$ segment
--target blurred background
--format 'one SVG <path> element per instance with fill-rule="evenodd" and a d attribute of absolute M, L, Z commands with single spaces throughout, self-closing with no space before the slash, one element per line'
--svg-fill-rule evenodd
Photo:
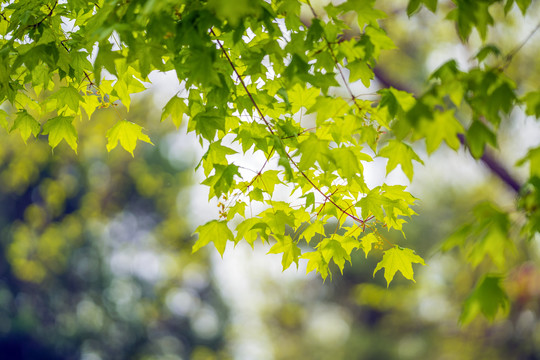
<path fill-rule="evenodd" d="M 305 275 L 305 265 L 282 272 L 279 256 L 267 255 L 268 245 L 228 247 L 222 259 L 212 246 L 191 255 L 194 228 L 218 214 L 217 204 L 208 203 L 201 175 L 193 170 L 203 152 L 192 135 L 158 118 L 164 103 L 180 88 L 173 74 L 153 74 L 153 87 L 147 96 L 138 97 L 126 118 L 145 127 L 155 146 L 139 143 L 134 157 L 120 148 L 107 153 L 103 135 L 125 112 L 121 105 L 112 106 L 78 122 L 80 135 L 78 156 L 63 142 L 52 152 L 44 138 L 24 144 L 19 137 L 0 132 L 0 354 L 0 359 L 74 359 L 95 360 L 118 359 L 165 360 L 198 359 L 540 359 L 540 238 L 517 242 L 505 261 L 508 275 L 502 282 L 509 297 L 509 308 L 491 323 L 480 315 L 465 326 L 458 324 L 463 305 L 485 268 L 471 269 L 459 251 L 441 252 L 441 243 L 464 223 L 474 221 L 472 209 L 486 199 L 511 213 L 513 224 L 523 222 L 515 208 L 515 195 L 481 163 L 474 160 L 463 147 L 456 153 L 443 147 L 428 158 L 419 145 L 417 151 L 427 164 L 416 167 L 413 185 L 397 169 L 386 178 L 387 183 L 406 184 L 419 201 L 416 215 L 405 228 L 406 241 L 398 234 L 387 234 L 426 258 L 427 267 L 415 266 L 415 284 L 398 275 L 388 289 L 381 273 L 371 276 L 380 254 L 367 256 L 358 250 L 342 276 L 334 269 L 334 278 L 325 282 L 313 274 Z M 407 1 L 380 1 L 380 7 L 390 15 L 382 23 L 400 50 L 384 53 L 378 69 L 393 83 L 419 93 L 430 73 L 447 60 L 455 57 L 463 70 L 475 65 L 473 59 L 481 41 L 475 33 L 466 45 L 460 42 L 451 23 L 444 20 L 446 2 L 441 2 L 438 16 L 424 10 L 409 19 L 406 14 Z M 522 182 L 529 171 L 514 165 L 540 138 L 539 123 L 518 109 L 503 123 L 495 156 Z M 540 20 L 540 4 L 535 1 L 525 18 L 515 8 L 491 32 L 488 39 L 507 53 L 528 36 Z M 536 34 L 520 51 L 506 70 L 524 91 L 537 88 L 540 81 L 540 35 Z M 365 170 L 372 187 L 385 180 L 385 162 L 377 161 Z M 501 8 L 494 16 L 497 22 L 505 17 Z M 382 85 L 374 81 L 373 90 Z"/>

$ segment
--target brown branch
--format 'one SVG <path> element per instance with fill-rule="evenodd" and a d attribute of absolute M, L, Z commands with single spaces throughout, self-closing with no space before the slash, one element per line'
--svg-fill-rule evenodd
<path fill-rule="evenodd" d="M 49 12 L 42 20 L 35 24 L 30 26 L 31 27 L 36 27 L 43 23 L 47 18 L 51 17 L 58 3 L 58 1 L 55 1 L 54 5 L 52 7 L 48 6 L 46 7 L 48 7 L 50 11 Z"/>
<path fill-rule="evenodd" d="M 493 153 L 486 148 L 482 156 L 479 160 L 497 177 L 512 190 L 517 194 L 523 185 L 510 173 L 508 169 L 498 161 Z M 382 87 L 386 88 L 390 87 L 411 93 L 415 93 L 411 89 L 403 85 L 393 81 L 379 68 L 375 68 L 374 71 L 376 79 L 378 80 Z M 465 136 L 462 134 L 457 134 L 462 145 L 468 147 Z"/>
<path fill-rule="evenodd" d="M 271 134 L 275 135 L 270 123 L 266 119 L 264 115 L 255 101 L 251 93 L 248 89 L 242 77 L 239 73 L 236 67 L 230 58 L 227 52 L 224 48 L 220 40 L 216 39 L 217 42 L 222 52 L 226 57 L 228 62 L 237 76 L 248 96 L 262 119 L 266 125 Z M 217 36 L 212 28 L 210 32 L 213 36 L 217 38 Z"/>
<path fill-rule="evenodd" d="M 511 189 L 518 194 L 523 184 L 515 178 L 495 157 L 492 152 L 486 149 L 479 160 L 497 177 Z M 414 94 L 414 91 L 402 84 L 393 81 L 384 71 L 377 67 L 373 68 L 376 80 L 380 83 L 383 88 L 387 88 L 391 87 Z M 531 32 L 526 39 L 522 42 L 506 56 L 507 63 L 511 60 L 540 28 L 540 22 Z M 344 33 L 342 38 L 346 40 L 359 35 L 353 31 L 349 31 Z M 467 146 L 465 137 L 462 134 L 459 138 L 461 143 L 465 146 Z M 301 20 L 306 27 L 310 27 L 310 22 L 305 18 Z"/>
<path fill-rule="evenodd" d="M 333 200 L 329 197 L 333 194 L 327 195 L 300 169 L 297 163 L 288 152 L 284 151 L 289 161 L 298 171 L 309 183 L 312 187 L 324 197 L 325 201 L 329 202 L 333 205 L 341 212 L 360 224 L 364 224 L 364 220 L 363 220 L 352 214 L 348 212 L 339 205 Z M 275 136 L 275 133 L 271 126 L 270 122 L 268 121 L 251 94 L 233 62 L 232 61 L 220 40 L 216 39 L 218 45 L 225 56 L 234 73 L 235 73 L 251 101 L 254 106 L 271 134 Z M 213 36 L 217 37 L 213 29 L 211 29 L 210 32 Z M 282 138 L 276 137 L 282 144 L 283 146 Z"/>

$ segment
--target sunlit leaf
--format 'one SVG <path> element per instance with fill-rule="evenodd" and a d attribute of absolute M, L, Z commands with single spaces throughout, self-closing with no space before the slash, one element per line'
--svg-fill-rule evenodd
<path fill-rule="evenodd" d="M 423 162 L 409 145 L 397 140 L 392 140 L 388 142 L 387 146 L 380 150 L 378 154 L 380 156 L 388 158 L 388 162 L 386 168 L 386 173 L 389 174 L 397 165 L 401 165 L 402 170 L 408 178 L 412 181 L 413 173 L 413 168 L 412 159 L 422 164 Z"/>
<path fill-rule="evenodd" d="M 397 271 L 400 271 L 405 278 L 415 282 L 414 277 L 413 279 L 414 274 L 412 266 L 412 263 L 418 263 L 425 265 L 424 260 L 419 256 L 415 254 L 413 250 L 396 246 L 395 246 L 390 249 L 385 251 L 382 260 L 377 265 L 373 274 L 374 276 L 379 270 L 384 268 L 384 276 L 387 282 L 387 287 L 393 279 Z"/>
<path fill-rule="evenodd" d="M 41 129 L 39 122 L 36 120 L 29 114 L 24 110 L 19 112 L 18 112 L 10 131 L 11 132 L 14 130 L 19 130 L 21 136 L 25 144 L 31 133 L 36 138 Z"/>
<path fill-rule="evenodd" d="M 59 143 L 63 138 L 76 153 L 77 151 L 77 143 L 78 137 L 77 132 L 75 128 L 72 123 L 73 121 L 73 117 L 58 116 L 54 118 L 50 119 L 44 124 L 43 129 L 43 134 L 48 135 L 48 139 L 50 146 L 54 149 Z"/>
<path fill-rule="evenodd" d="M 137 140 L 140 140 L 152 144 L 151 140 L 146 134 L 142 133 L 143 128 L 135 123 L 125 120 L 119 120 L 113 127 L 108 130 L 107 135 L 108 142 L 107 145 L 107 150 L 110 151 L 116 147 L 119 141 L 124 149 L 134 156 L 133 152 L 136 146 Z"/>
<path fill-rule="evenodd" d="M 286 235 L 281 237 L 277 237 L 277 243 L 272 246 L 268 252 L 272 254 L 282 254 L 282 262 L 283 270 L 287 269 L 293 262 L 298 266 L 298 260 L 301 254 L 301 250 L 291 238 L 290 236 Z"/>
<path fill-rule="evenodd" d="M 212 242 L 222 257 L 225 250 L 227 241 L 234 241 L 234 237 L 232 232 L 228 227 L 225 221 L 212 220 L 204 225 L 199 226 L 194 232 L 199 234 L 199 238 L 193 246 L 192 252 L 195 252 L 211 242 Z"/>

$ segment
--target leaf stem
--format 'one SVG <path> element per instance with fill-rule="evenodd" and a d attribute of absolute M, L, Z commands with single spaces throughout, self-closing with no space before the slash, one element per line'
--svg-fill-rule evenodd
<path fill-rule="evenodd" d="M 297 163 L 287 151 L 284 151 L 289 161 L 308 182 L 312 187 L 324 197 L 325 201 L 329 202 L 337 208 L 341 212 L 360 224 L 364 224 L 365 221 L 348 212 L 339 205 L 326 194 L 300 169 Z M 232 61 L 220 40 L 216 39 L 218 45 L 225 56 L 229 64 L 241 83 L 248 96 L 271 134 L 275 136 L 276 135 L 270 123 L 260 109 L 246 85 L 233 62 Z M 217 37 L 212 27 L 209 32 L 214 36 Z M 282 144 L 283 143 L 281 138 L 277 137 Z"/>
<path fill-rule="evenodd" d="M 361 107 L 357 104 L 356 100 L 357 98 L 352 91 L 348 82 L 346 79 L 342 69 L 336 56 L 332 48 L 332 44 L 328 39 L 324 33 L 322 36 L 328 46 L 329 52 L 343 81 L 343 85 L 344 85 L 352 100 L 360 112 L 362 112 Z M 307 3 L 314 17 L 318 19 L 318 16 L 313 8 L 310 0 L 307 0 Z"/>

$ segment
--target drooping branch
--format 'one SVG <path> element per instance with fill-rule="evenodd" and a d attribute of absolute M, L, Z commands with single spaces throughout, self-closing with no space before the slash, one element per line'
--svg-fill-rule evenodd
<path fill-rule="evenodd" d="M 522 186 L 522 185 L 508 170 L 505 166 L 498 161 L 493 153 L 488 149 L 485 150 L 482 156 L 479 160 L 497 177 L 512 190 L 518 194 Z M 374 70 L 375 76 L 381 86 L 386 88 L 390 87 L 411 93 L 415 93 L 407 87 L 393 81 L 387 76 L 382 69 L 376 67 Z M 459 134 L 458 136 L 462 145 L 468 147 L 464 134 Z"/>
<path fill-rule="evenodd" d="M 479 160 L 497 177 L 513 191 L 518 194 L 523 184 L 515 178 L 506 168 L 505 166 L 500 163 L 489 149 L 486 148 L 482 156 Z M 387 88 L 392 87 L 398 90 L 405 91 L 414 95 L 415 92 L 408 87 L 394 81 L 379 67 L 375 67 L 373 70 L 376 79 L 383 88 Z M 536 31 L 540 29 L 540 23 L 525 40 L 509 54 L 508 59 L 511 59 L 524 45 Z M 350 31 L 343 34 L 342 39 L 346 40 L 359 35 L 356 31 Z M 311 19 L 303 18 L 302 21 L 305 26 L 309 27 L 311 23 Z M 464 136 L 460 134 L 459 138 L 462 145 L 467 146 L 466 140 Z M 317 16 L 314 12 L 313 16 Z"/>

